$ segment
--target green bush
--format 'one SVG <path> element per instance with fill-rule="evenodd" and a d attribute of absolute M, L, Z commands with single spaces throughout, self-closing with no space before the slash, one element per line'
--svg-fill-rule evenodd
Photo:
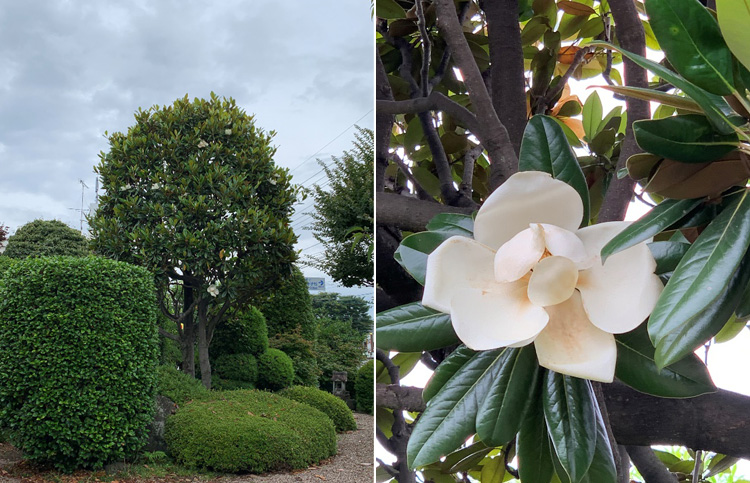
<path fill-rule="evenodd" d="M 372 414 L 373 410 L 374 392 L 374 362 L 370 359 L 357 372 L 355 384 L 355 396 L 357 411 L 364 412 Z"/>
<path fill-rule="evenodd" d="M 228 391 L 241 390 L 256 389 L 255 384 L 247 381 L 238 380 L 226 379 L 216 376 L 212 377 L 212 390 L 219 391 Z"/>
<path fill-rule="evenodd" d="M 218 325 L 211 341 L 209 352 L 212 358 L 228 354 L 249 353 L 257 357 L 265 352 L 269 347 L 268 332 L 264 315 L 256 308 L 252 306 L 242 310 L 240 314 Z"/>
<path fill-rule="evenodd" d="M 159 365 L 177 365 L 182 363 L 182 354 L 179 343 L 177 341 L 167 337 L 161 336 L 159 338 L 159 349 L 160 353 L 159 360 Z M 166 316 L 160 313 L 158 317 L 159 326 L 167 332 L 172 334 L 177 335 L 177 329 L 175 323 L 167 318 Z"/>
<path fill-rule="evenodd" d="M 269 336 L 288 333 L 299 330 L 304 339 L 314 341 L 317 336 L 317 324 L 313 312 L 311 298 L 305 278 L 299 268 L 294 267 L 292 272 L 270 299 L 259 306 L 266 319 Z"/>
<path fill-rule="evenodd" d="M 214 370 L 221 379 L 240 381 L 253 384 L 257 381 L 258 374 L 258 370 L 256 358 L 251 354 L 225 354 L 218 357 L 213 365 Z"/>
<path fill-rule="evenodd" d="M 90 254 L 87 240 L 81 233 L 58 220 L 35 220 L 19 228 L 14 235 L 8 238 L 6 249 L 3 255 L 11 258 L 22 259 L 30 256 L 34 257 L 45 256 L 69 256 L 84 257 Z"/>
<path fill-rule="evenodd" d="M 299 328 L 292 332 L 284 334 L 279 334 L 269 340 L 269 346 L 282 351 L 290 357 L 293 363 L 295 373 L 293 383 L 296 385 L 318 387 L 318 382 L 321 372 L 318 366 L 315 353 L 313 352 L 314 342 L 308 341 L 302 337 Z"/>
<path fill-rule="evenodd" d="M 291 386 L 294 378 L 294 370 L 292 360 L 282 351 L 275 349 L 268 349 L 268 351 L 261 355 L 258 360 L 258 378 L 257 382 L 259 388 L 275 391 L 283 389 Z"/>
<path fill-rule="evenodd" d="M 211 395 L 199 380 L 191 376 L 180 371 L 171 365 L 162 365 L 157 368 L 157 393 L 170 399 L 179 405 L 183 405 L 190 401 L 205 399 Z"/>
<path fill-rule="evenodd" d="M 357 426 L 351 411 L 344 401 L 332 394 L 313 387 L 294 386 L 280 392 L 279 394 L 290 399 L 309 405 L 321 411 L 331 418 L 338 432 L 356 430 Z"/>
<path fill-rule="evenodd" d="M 48 463 L 65 472 L 78 467 L 98 468 L 109 462 L 134 455 L 145 443 L 147 427 L 153 416 L 158 351 L 155 289 L 152 275 L 142 268 L 101 258 L 43 257 L 19 261 L 7 271 L 0 286 L 0 426 L 13 427 L 19 447 L 28 460 Z"/>
<path fill-rule="evenodd" d="M 260 391 L 232 391 L 219 394 L 216 400 L 195 402 L 185 406 L 167 420 L 165 438 L 170 452 L 176 461 L 187 466 L 204 468 L 227 472 L 246 472 L 259 473 L 275 470 L 303 468 L 336 454 L 336 438 L 334 426 L 330 419 L 318 410 L 311 407 L 271 393 Z"/>
<path fill-rule="evenodd" d="M 2 277 L 7 270 L 14 264 L 16 260 L 15 259 L 0 255 L 0 277 Z"/>

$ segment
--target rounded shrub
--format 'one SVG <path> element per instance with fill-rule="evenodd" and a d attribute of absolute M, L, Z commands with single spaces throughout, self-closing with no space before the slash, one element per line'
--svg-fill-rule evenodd
<path fill-rule="evenodd" d="M 255 307 L 250 306 L 242 310 L 240 314 L 218 325 L 214 332 L 209 351 L 212 358 L 227 354 L 248 353 L 258 357 L 267 350 L 269 345 L 268 332 L 264 315 Z"/>
<path fill-rule="evenodd" d="M 155 289 L 152 275 L 142 268 L 101 258 L 43 257 L 19 261 L 7 270 L 0 287 L 0 425 L 13 428 L 18 446 L 29 460 L 53 464 L 59 470 L 70 471 L 76 468 L 99 468 L 108 462 L 131 456 L 145 444 L 147 428 L 153 417 L 158 350 Z"/>
<path fill-rule="evenodd" d="M 371 359 L 358 370 L 355 383 L 355 398 L 357 411 L 369 413 L 373 413 L 374 389 L 374 362 Z"/>
<path fill-rule="evenodd" d="M 294 386 L 280 392 L 279 394 L 290 399 L 309 405 L 325 413 L 333 422 L 338 432 L 356 430 L 357 426 L 351 411 L 344 401 L 330 393 L 313 387 L 298 386 Z"/>
<path fill-rule="evenodd" d="M 191 376 L 180 371 L 172 365 L 162 365 L 157 368 L 157 393 L 170 399 L 179 405 L 182 405 L 194 400 L 199 400 L 208 398 L 210 394 L 201 381 Z"/>
<path fill-rule="evenodd" d="M 258 369 L 256 358 L 251 354 L 247 353 L 243 354 L 240 353 L 236 354 L 225 354 L 218 357 L 214 363 L 213 368 L 217 375 L 222 379 L 226 379 L 238 381 L 242 381 L 248 383 L 253 384 L 257 381 Z"/>
<path fill-rule="evenodd" d="M 69 256 L 84 257 L 90 254 L 87 240 L 81 233 L 58 220 L 35 220 L 19 228 L 14 235 L 8 238 L 4 256 L 19 259 L 28 257 L 53 256 Z"/>
<path fill-rule="evenodd" d="M 293 363 L 295 374 L 293 383 L 297 385 L 318 387 L 321 372 L 317 364 L 316 355 L 313 350 L 314 346 L 314 342 L 303 339 L 298 328 L 292 332 L 284 334 L 279 334 L 269 340 L 270 348 L 279 349 L 289 356 Z"/>
<path fill-rule="evenodd" d="M 259 473 L 275 470 L 303 468 L 336 454 L 336 438 L 334 426 L 330 419 L 318 410 L 311 407 L 271 393 L 260 391 L 232 391 L 219 394 L 215 400 L 194 402 L 182 408 L 167 420 L 165 438 L 170 452 L 178 463 L 188 466 L 227 472 L 246 472 Z"/>
<path fill-rule="evenodd" d="M 229 391 L 240 390 L 255 389 L 255 384 L 247 381 L 227 379 L 223 379 L 217 376 L 212 376 L 212 390 L 221 391 Z"/>
<path fill-rule="evenodd" d="M 294 377 L 293 361 L 283 351 L 276 349 L 269 349 L 258 358 L 258 376 L 257 383 L 259 388 L 275 391 L 283 389 L 292 385 Z"/>

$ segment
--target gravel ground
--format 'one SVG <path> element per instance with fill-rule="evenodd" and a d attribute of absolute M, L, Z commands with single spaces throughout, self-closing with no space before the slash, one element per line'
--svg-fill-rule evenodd
<path fill-rule="evenodd" d="M 249 482 L 264 483 L 330 482 L 339 483 L 369 483 L 374 481 L 374 470 L 373 466 L 374 454 L 374 419 L 372 415 L 353 413 L 359 429 L 338 435 L 338 452 L 336 456 L 323 462 L 319 466 L 311 467 L 305 470 L 288 473 L 275 473 L 264 475 L 247 475 L 239 477 L 222 478 L 220 483 L 245 483 Z"/>

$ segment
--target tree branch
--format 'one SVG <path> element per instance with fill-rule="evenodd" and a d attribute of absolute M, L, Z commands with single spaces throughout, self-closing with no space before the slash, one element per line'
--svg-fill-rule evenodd
<path fill-rule="evenodd" d="M 382 192 L 384 193 L 376 193 L 377 214 L 375 222 L 379 225 L 390 225 L 413 232 L 425 230 L 426 224 L 436 215 L 440 213 L 454 213 L 471 214 L 475 209 L 471 207 L 453 207 L 395 194 Z"/>
<path fill-rule="evenodd" d="M 393 115 L 382 111 L 379 107 L 376 111 L 375 148 L 375 162 L 376 166 L 375 187 L 375 192 L 380 192 L 384 191 L 385 177 L 385 172 L 388 165 L 388 158 L 391 135 L 394 119 Z M 379 55 L 376 55 L 376 96 L 377 102 L 386 101 L 393 101 L 393 97 L 389 82 L 383 65 Z"/>
<path fill-rule="evenodd" d="M 629 455 L 634 464 L 644 479 L 646 483 L 679 483 L 677 477 L 670 472 L 658 458 L 650 447 L 642 446 L 627 446 L 626 448 Z"/>
<path fill-rule="evenodd" d="M 463 194 L 463 195 L 471 200 L 473 188 L 473 179 L 475 162 L 484 150 L 483 146 L 480 144 L 466 151 L 464 158 L 464 163 L 463 167 L 462 180 L 459 186 L 459 193 Z"/>
<path fill-rule="evenodd" d="M 395 153 L 390 153 L 389 159 L 395 162 L 406 177 L 414 186 L 418 196 L 422 200 L 430 201 L 435 202 L 431 195 L 423 188 L 421 184 L 414 176 L 409 168 L 400 157 Z"/>
<path fill-rule="evenodd" d="M 376 100 L 376 109 L 378 113 L 391 114 L 417 114 L 428 111 L 444 111 L 470 131 L 476 134 L 480 129 L 476 116 L 470 111 L 438 91 L 433 91 L 426 97 L 420 97 L 408 100 L 398 101 Z"/>
<path fill-rule="evenodd" d="M 180 342 L 180 338 L 175 334 L 168 332 L 160 326 L 158 329 L 160 335 L 177 342 Z"/>
<path fill-rule="evenodd" d="M 577 51 L 571 63 L 566 71 L 552 90 L 548 91 L 538 104 L 539 108 L 538 113 L 544 113 L 555 98 L 561 94 L 570 78 L 578 67 L 584 62 L 585 56 L 593 50 L 591 47 L 584 47 Z"/>
<path fill-rule="evenodd" d="M 417 21 L 417 25 L 420 35 L 422 46 L 422 63 L 420 75 L 421 95 L 423 96 L 427 96 L 430 90 L 429 73 L 431 54 L 431 41 L 427 30 L 423 4 L 421 0 L 415 2 Z"/>
<path fill-rule="evenodd" d="M 418 116 L 429 147 L 440 184 L 440 189 L 441 195 L 445 203 L 452 206 L 462 206 L 466 205 L 453 183 L 453 179 L 450 164 L 446 153 L 431 116 L 428 112 L 420 112 Z"/>

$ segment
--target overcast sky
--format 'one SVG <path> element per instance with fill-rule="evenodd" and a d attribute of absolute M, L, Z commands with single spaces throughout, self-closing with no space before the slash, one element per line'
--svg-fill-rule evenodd
<path fill-rule="evenodd" d="M 326 162 L 350 148 L 354 139 L 354 125 L 373 128 L 373 27 L 368 0 L 336 0 L 272 2 L 225 0 L 220 2 L 189 0 L 111 0 L 103 3 L 80 0 L 31 0 L 5 3 L 0 8 L 0 222 L 14 230 L 33 219 L 59 219 L 78 229 L 80 216 L 82 180 L 91 188 L 83 191 L 85 208 L 94 201 L 95 166 L 99 152 L 108 148 L 103 132 L 125 131 L 133 122 L 136 109 L 168 104 L 185 95 L 207 98 L 211 91 L 234 100 L 249 113 L 255 113 L 257 126 L 278 132 L 274 140 L 278 148 L 275 159 L 278 164 L 293 169 L 294 182 L 309 185 L 326 182 L 315 159 Z M 311 207 L 309 199 L 292 219 L 304 256 L 322 250 L 305 227 Z M 363 294 L 372 290 L 362 288 L 345 291 L 352 294 Z M 323 275 L 310 269 L 303 269 L 308 276 Z"/>

